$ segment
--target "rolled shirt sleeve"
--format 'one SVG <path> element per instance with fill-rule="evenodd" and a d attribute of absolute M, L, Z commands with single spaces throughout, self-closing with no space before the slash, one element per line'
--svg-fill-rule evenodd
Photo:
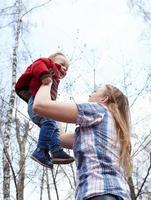
<path fill-rule="evenodd" d="M 104 112 L 102 111 L 105 110 L 100 108 L 102 107 L 97 105 L 99 104 L 95 103 L 90 103 L 92 102 L 88 103 L 76 104 L 78 109 L 78 115 L 76 124 L 81 126 L 82 127 L 86 127 L 95 125 L 99 124 L 102 120 L 104 116 Z"/>

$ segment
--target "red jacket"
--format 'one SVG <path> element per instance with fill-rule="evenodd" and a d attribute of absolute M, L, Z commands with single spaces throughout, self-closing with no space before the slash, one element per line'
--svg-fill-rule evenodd
<path fill-rule="evenodd" d="M 52 99 L 56 99 L 58 86 L 59 82 L 59 75 L 60 65 L 59 65 L 55 63 L 51 60 L 47 58 L 39 58 L 39 59 L 35 61 L 29 66 L 27 68 L 23 74 L 20 77 L 16 83 L 15 88 L 15 90 L 19 97 L 23 99 L 24 101 L 28 102 L 30 96 L 35 96 L 42 83 L 41 80 L 46 77 L 50 77 L 52 76 L 52 72 L 55 72 L 55 76 L 53 78 L 53 82 L 51 92 Z"/>

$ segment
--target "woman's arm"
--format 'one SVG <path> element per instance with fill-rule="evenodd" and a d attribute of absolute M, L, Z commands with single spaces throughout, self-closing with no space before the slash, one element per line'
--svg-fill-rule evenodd
<path fill-rule="evenodd" d="M 74 140 L 74 133 L 72 132 L 73 133 L 69 132 L 65 132 L 64 128 L 62 127 L 61 123 L 58 122 L 58 124 L 57 122 L 60 134 L 60 138 L 61 144 L 63 147 L 63 148 L 72 149 L 73 148 Z"/>
<path fill-rule="evenodd" d="M 74 134 L 72 133 L 67 133 L 65 134 L 61 134 L 60 137 L 61 145 L 64 147 L 62 148 L 73 149 L 74 139 Z"/>
<path fill-rule="evenodd" d="M 33 106 L 33 110 L 34 112 L 39 114 L 40 115 L 48 117 L 58 121 L 70 123 L 76 123 L 78 114 L 78 110 L 76 105 L 73 101 L 65 102 L 56 101 L 52 101 L 50 95 L 50 90 L 52 83 L 52 82 L 48 85 L 42 85 L 36 94 Z"/>

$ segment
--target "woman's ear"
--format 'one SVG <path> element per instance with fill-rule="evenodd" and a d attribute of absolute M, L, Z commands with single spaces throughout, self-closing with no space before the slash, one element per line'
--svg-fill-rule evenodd
<path fill-rule="evenodd" d="M 109 97 L 107 96 L 103 96 L 105 97 L 101 97 L 101 101 L 102 103 L 106 103 L 109 99 Z"/>

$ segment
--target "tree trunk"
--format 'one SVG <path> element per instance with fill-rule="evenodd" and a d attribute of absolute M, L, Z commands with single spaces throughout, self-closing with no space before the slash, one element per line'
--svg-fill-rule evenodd
<path fill-rule="evenodd" d="M 24 200 L 24 190 L 25 174 L 25 143 L 22 143 L 22 149 L 20 153 L 19 169 L 21 171 L 19 171 L 18 186 L 18 193 L 17 191 L 18 195 L 18 200 Z"/>
<path fill-rule="evenodd" d="M 43 171 L 41 180 L 40 193 L 40 200 L 42 200 L 43 193 L 44 185 L 44 179 L 45 171 L 44 173 L 45 169 L 43 167 Z"/>
<path fill-rule="evenodd" d="M 129 177 L 128 180 L 128 182 L 131 194 L 131 198 L 132 200 L 136 200 L 135 189 L 134 188 L 133 181 L 132 177 Z"/>
<path fill-rule="evenodd" d="M 3 199 L 6 200 L 10 200 L 10 168 L 8 159 L 9 155 L 9 150 L 10 134 L 11 130 L 12 118 L 13 111 L 15 99 L 15 88 L 14 90 L 16 79 L 17 59 L 17 53 L 19 42 L 19 38 L 21 26 L 21 22 L 18 15 L 18 17 L 16 26 L 15 39 L 15 44 L 13 50 L 12 70 L 12 79 L 11 92 L 9 100 L 9 106 L 7 112 L 6 119 L 7 119 L 5 128 L 4 133 L 3 159 Z"/>
<path fill-rule="evenodd" d="M 47 188 L 48 200 L 51 200 L 50 188 L 49 179 L 48 169 L 46 167 L 46 182 Z"/>
<path fill-rule="evenodd" d="M 19 147 L 19 152 L 20 150 L 19 155 L 20 155 L 19 162 L 19 173 L 17 185 L 16 192 L 16 199 L 19 200 L 24 200 L 24 186 L 25 184 L 24 185 L 25 179 L 25 161 L 26 163 L 25 149 L 28 136 L 29 130 L 29 123 L 28 121 L 24 121 L 24 133 L 22 137 L 20 131 L 20 121 L 17 117 L 17 115 L 15 115 L 16 127 L 16 136 Z M 22 128 L 21 129 L 22 131 Z"/>

